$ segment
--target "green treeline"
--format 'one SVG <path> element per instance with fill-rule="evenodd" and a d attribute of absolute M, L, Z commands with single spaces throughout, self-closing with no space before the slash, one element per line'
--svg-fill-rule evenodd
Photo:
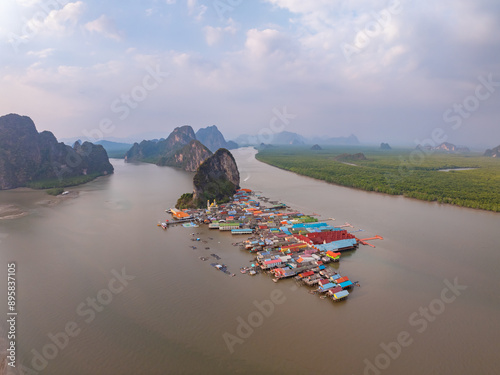
<path fill-rule="evenodd" d="M 260 161 L 303 175 L 349 187 L 395 195 L 401 195 L 422 200 L 452 204 L 460 206 L 500 212 L 500 160 L 481 156 L 473 153 L 465 154 L 447 154 L 435 152 L 404 149 L 387 151 L 378 149 L 337 147 L 315 151 L 305 148 L 277 147 L 260 150 L 256 157 Z M 361 152 L 365 153 L 367 160 L 358 160 L 349 164 L 334 160 L 336 156 L 348 152 Z M 470 170 L 443 172 L 438 170 L 455 168 L 478 168 Z"/>
<path fill-rule="evenodd" d="M 175 206 L 175 208 L 180 209 L 196 208 L 196 206 L 193 199 L 193 193 L 184 193 L 178 200 Z"/>
<path fill-rule="evenodd" d="M 28 183 L 27 187 L 34 189 L 46 189 L 59 188 L 80 185 L 92 181 L 103 174 L 97 173 L 92 174 L 84 175 L 79 176 L 67 177 L 60 179 L 42 180 Z"/>
<path fill-rule="evenodd" d="M 61 194 L 66 190 L 63 188 L 54 188 L 46 190 L 47 194 L 54 196 L 56 196 Z"/>

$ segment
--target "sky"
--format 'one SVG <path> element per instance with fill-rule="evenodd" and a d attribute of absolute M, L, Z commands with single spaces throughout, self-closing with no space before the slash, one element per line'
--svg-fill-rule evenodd
<path fill-rule="evenodd" d="M 429 144 L 445 141 L 471 147 L 493 147 L 500 144 L 500 2 L 496 0 L 443 0 L 436 2 L 361 0 L 207 0 L 0 0 L 0 115 L 14 113 L 30 116 L 40 130 L 51 130 L 58 138 L 79 137 L 92 139 L 139 139 L 166 136 L 177 126 L 190 125 L 195 129 L 216 124 L 229 140 L 241 134 L 259 134 L 268 136 L 281 131 L 291 131 L 306 136 L 334 137 L 355 134 L 362 143 Z"/>

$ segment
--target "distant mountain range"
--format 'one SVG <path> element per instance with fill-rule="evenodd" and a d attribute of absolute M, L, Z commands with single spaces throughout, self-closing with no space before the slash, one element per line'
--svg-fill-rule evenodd
<path fill-rule="evenodd" d="M 417 145 L 416 149 L 425 150 L 439 151 L 449 153 L 466 153 L 470 152 L 470 149 L 464 146 L 457 146 L 453 144 L 446 142 L 444 142 L 439 145 L 434 147 L 428 145 L 424 146 L 420 145 Z"/>
<path fill-rule="evenodd" d="M 334 137 L 328 136 L 307 138 L 297 133 L 293 132 L 285 131 L 273 134 L 252 135 L 246 134 L 241 135 L 232 140 L 227 141 L 215 124 L 198 130 L 194 135 L 194 139 L 199 141 L 213 152 L 220 148 L 225 148 L 229 150 L 235 149 L 241 146 L 258 146 L 262 144 L 271 145 L 312 145 L 316 144 L 321 145 L 359 145 L 360 143 L 357 137 L 352 134 L 346 137 L 342 136 Z M 123 157 L 126 152 L 134 145 L 126 141 L 122 141 L 118 138 L 109 139 L 95 142 L 97 144 L 101 144 L 107 151 L 110 157 Z M 157 143 L 162 144 L 165 138 L 149 139 L 147 142 Z M 69 138 L 67 140 L 73 142 L 79 138 Z M 145 143 L 144 147 L 149 147 Z M 145 141 L 137 142 L 140 144 Z"/>
<path fill-rule="evenodd" d="M 212 155 L 213 151 L 222 148 L 230 147 L 234 148 L 238 145 L 233 142 L 227 142 L 222 134 L 215 125 L 201 129 L 195 134 L 191 126 L 186 125 L 174 129 L 170 135 L 165 139 L 155 140 L 145 140 L 140 143 L 136 143 L 126 152 L 125 157 L 127 162 L 139 161 L 153 163 L 163 166 L 171 166 L 180 168 L 192 172 L 196 171 L 202 162 Z"/>
<path fill-rule="evenodd" d="M 322 144 L 327 145 L 359 145 L 360 143 L 358 139 L 355 135 L 351 134 L 350 136 L 346 137 L 330 137 L 328 138 L 316 137 L 312 139 L 312 143 Z"/>
<path fill-rule="evenodd" d="M 167 138 L 156 138 L 134 143 L 128 143 L 125 138 L 123 142 L 118 138 L 109 137 L 111 139 L 100 140 L 95 143 L 103 146 L 111 158 L 126 158 L 128 162 L 135 161 L 139 161 L 153 163 L 160 165 L 172 166 L 191 171 L 196 171 L 198 165 L 219 148 L 232 149 L 238 148 L 238 144 L 233 141 L 226 141 L 223 135 L 215 125 L 200 129 L 195 133 L 191 126 L 186 125 L 175 129 Z M 77 141 L 81 143 L 80 138 L 68 138 L 65 140 L 73 142 Z"/>
<path fill-rule="evenodd" d="M 359 145 L 360 143 L 358 139 L 354 134 L 347 137 L 321 137 L 307 138 L 299 134 L 292 132 L 284 131 L 276 134 L 266 134 L 259 136 L 245 134 L 238 137 L 234 140 L 241 145 L 248 145 L 252 146 L 259 145 L 262 143 L 276 145 L 312 145 L 316 144 L 321 145 Z"/>
<path fill-rule="evenodd" d="M 131 148 L 133 144 L 131 143 L 126 143 L 116 142 L 106 140 L 102 140 L 95 142 L 95 143 L 103 146 L 108 152 L 111 151 L 119 151 L 125 149 L 127 150 Z"/>

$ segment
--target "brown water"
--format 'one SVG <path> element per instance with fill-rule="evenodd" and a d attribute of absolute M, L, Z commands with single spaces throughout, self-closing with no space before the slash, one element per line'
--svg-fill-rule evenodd
<path fill-rule="evenodd" d="M 166 218 L 165 209 L 173 205 L 180 194 L 190 190 L 192 175 L 170 168 L 144 164 L 127 164 L 114 159 L 115 174 L 73 189 L 80 191 L 80 196 L 52 207 L 36 205 L 45 198 L 42 192 L 0 191 L 0 204 L 13 203 L 30 210 L 30 215 L 16 220 L 0 221 L 0 278 L 6 279 L 6 263 L 17 262 L 18 296 L 18 360 L 27 367 L 46 366 L 43 370 L 30 373 L 58 375 L 201 374 L 499 374 L 500 359 L 497 353 L 499 335 L 500 297 L 498 277 L 500 214 L 490 213 L 347 189 L 296 175 L 257 162 L 244 150 L 235 152 L 245 187 L 261 191 L 265 196 L 282 201 L 301 211 L 335 218 L 338 225 L 347 222 L 364 231 L 356 234 L 362 238 L 380 234 L 384 241 L 373 241 L 377 248 L 365 246 L 343 257 L 338 267 L 342 273 L 361 283 L 346 301 L 336 304 L 309 294 L 304 286 L 297 289 L 291 280 L 274 283 L 265 274 L 252 277 L 238 273 L 238 267 L 249 264 L 251 255 L 232 246 L 235 237 L 201 228 L 174 228 L 164 232 L 156 226 L 158 220 Z M 232 278 L 217 271 L 198 257 L 216 252 L 237 276 Z M 267 300 L 277 291 L 283 293 L 273 312 L 264 317 L 253 304 Z M 60 342 L 62 349 L 50 346 L 49 335 L 63 332 L 68 324 L 75 336 Z M 441 301 L 446 280 L 453 281 L 468 287 L 457 295 L 445 290 Z M 238 332 L 239 317 L 254 324 L 253 332 Z M 134 280 L 109 284 L 123 268 Z M 33 350 L 44 353 L 51 358 L 45 363 L 36 362 Z M 1 310 L 6 311 L 6 289 L 0 289 Z M 233 335 L 232 354 L 224 340 L 224 333 Z M 88 307 L 86 300 L 99 297 L 96 308 Z M 390 345 L 392 358 L 384 354 L 382 344 Z M 191 242 L 193 232 L 208 243 Z M 124 290 L 114 295 L 109 288 Z M 4 331 L 7 327 L 4 318 L 0 326 Z M 399 338 L 404 347 L 392 343 Z"/>

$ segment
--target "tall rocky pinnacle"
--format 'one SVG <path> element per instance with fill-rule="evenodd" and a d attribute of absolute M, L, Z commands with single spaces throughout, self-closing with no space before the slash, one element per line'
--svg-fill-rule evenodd
<path fill-rule="evenodd" d="M 191 142 L 192 140 L 196 140 L 195 134 L 191 126 L 184 126 L 175 128 L 168 137 L 168 138 L 157 142 L 153 141 L 147 141 L 145 140 L 140 143 L 135 143 L 125 156 L 125 160 L 129 162 L 136 161 L 141 161 L 155 163 L 157 163 L 161 157 L 167 157 Z"/>
<path fill-rule="evenodd" d="M 193 180 L 194 186 L 194 200 L 205 205 L 207 200 L 215 200 L 219 202 L 223 202 L 228 201 L 231 196 L 240 188 L 240 175 L 233 155 L 226 149 L 223 148 L 218 150 L 210 157 L 201 164 L 196 173 Z"/>
<path fill-rule="evenodd" d="M 240 175 L 233 155 L 226 149 L 220 148 L 200 165 L 193 179 L 194 189 L 193 193 L 185 194 L 178 200 L 176 208 L 201 207 L 206 206 L 207 202 L 215 200 L 219 203 L 224 203 L 230 200 L 240 186 Z"/>
<path fill-rule="evenodd" d="M 125 156 L 125 160 L 128 162 L 138 161 L 152 163 L 161 166 L 167 166 L 176 167 L 191 172 L 195 172 L 201 163 L 209 157 L 212 153 L 207 147 L 197 140 L 194 131 L 191 126 L 186 125 L 174 129 L 167 138 L 159 141 L 147 141 L 145 140 L 140 143 L 135 143 Z"/>

